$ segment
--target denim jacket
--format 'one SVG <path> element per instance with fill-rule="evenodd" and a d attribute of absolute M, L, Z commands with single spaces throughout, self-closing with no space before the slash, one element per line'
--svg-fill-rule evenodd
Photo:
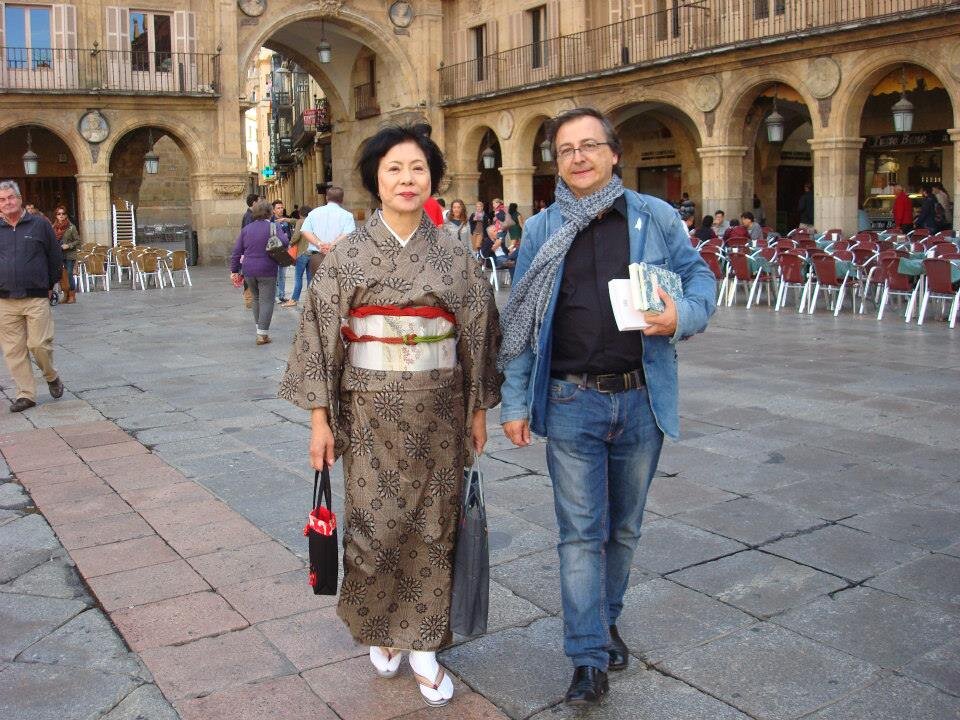
<path fill-rule="evenodd" d="M 715 309 L 716 282 L 712 273 L 692 246 L 685 226 L 675 208 L 658 199 L 625 189 L 631 261 L 664 266 L 681 276 L 684 297 L 677 305 L 677 329 L 673 337 L 645 336 L 643 344 L 643 366 L 652 410 L 660 429 L 670 438 L 679 439 L 678 387 L 676 342 L 703 331 Z M 536 349 L 528 348 L 507 365 L 502 393 L 501 422 L 530 418 L 531 431 L 542 436 L 546 435 L 545 420 L 550 374 L 552 326 L 563 270 L 562 263 L 556 278 Z M 528 219 L 524 227 L 515 273 L 514 284 L 523 276 L 540 248 L 564 220 L 556 204 Z"/>

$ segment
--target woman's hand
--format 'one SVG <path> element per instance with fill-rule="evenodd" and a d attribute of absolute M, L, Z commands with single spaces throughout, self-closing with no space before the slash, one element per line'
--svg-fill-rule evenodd
<path fill-rule="evenodd" d="M 479 409 L 474 411 L 471 426 L 471 436 L 473 449 L 479 454 L 483 452 L 487 440 L 486 421 L 486 409 Z"/>
<path fill-rule="evenodd" d="M 328 422 L 328 418 L 326 408 L 317 408 L 312 411 L 311 420 L 311 436 L 309 450 L 311 465 L 316 470 L 321 470 L 332 467 L 334 463 L 334 437 Z"/>

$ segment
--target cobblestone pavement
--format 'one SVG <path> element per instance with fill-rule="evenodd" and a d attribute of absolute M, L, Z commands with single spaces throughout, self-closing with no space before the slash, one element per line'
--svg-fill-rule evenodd
<path fill-rule="evenodd" d="M 493 412 L 486 472 L 493 561 L 490 633 L 445 650 L 441 660 L 459 678 L 457 700 L 444 710 L 425 710 L 408 670 L 391 682 L 376 677 L 333 613 L 333 599 L 313 597 L 305 587 L 303 522 L 310 495 L 306 414 L 274 397 L 298 313 L 277 308 L 270 346 L 255 347 L 253 324 L 222 270 L 196 269 L 193 289 L 83 294 L 76 305 L 57 308 L 57 360 L 67 394 L 18 416 L 0 414 L 0 448 L 15 478 L 0 487 L 0 544 L 18 549 L 0 559 L 0 718 L 161 718 L 220 718 L 561 718 L 573 715 L 559 704 L 571 672 L 562 649 L 555 524 L 542 443 L 516 450 L 502 437 Z M 612 694 L 592 718 L 884 718 L 937 720 L 960 717 L 960 480 L 958 469 L 960 361 L 956 334 L 936 319 L 919 328 L 888 317 L 773 312 L 765 307 L 719 309 L 708 332 L 680 346 L 683 439 L 665 446 L 619 628 L 636 657 L 629 670 L 612 676 Z"/>

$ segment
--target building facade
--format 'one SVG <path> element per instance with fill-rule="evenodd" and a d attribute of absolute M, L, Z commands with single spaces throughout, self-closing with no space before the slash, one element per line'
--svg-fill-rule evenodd
<path fill-rule="evenodd" d="M 5 112 L 0 117 L 0 175 L 21 179 L 25 195 L 47 211 L 62 201 L 78 219 L 85 238 L 109 243 L 111 206 L 131 203 L 143 224 L 187 224 L 198 232 L 202 261 L 215 263 L 227 255 L 237 232 L 246 193 L 255 186 L 288 204 L 318 204 L 327 182 L 344 186 L 347 206 L 363 216 L 371 205 L 354 168 L 360 144 L 384 122 L 425 118 L 447 155 L 449 173 L 442 195 L 471 201 L 501 195 L 528 213 L 535 202 L 551 200 L 555 167 L 542 146 L 545 121 L 568 107 L 590 104 L 612 115 L 624 142 L 622 165 L 626 185 L 672 200 L 687 191 L 702 212 L 723 209 L 730 215 L 761 205 L 770 225 L 792 226 L 804 183 L 813 182 L 816 226 L 856 231 L 859 211 L 871 197 L 887 195 L 893 183 L 943 182 L 952 198 L 960 191 L 960 2 L 940 0 L 595 0 L 240 0 L 143 2 L 127 7 L 100 0 L 53 4 L 20 0 L 0 3 L 0 92 Z M 894 127 L 893 107 L 903 96 L 912 107 L 910 132 Z M 40 157 L 37 175 L 26 176 L 21 157 L 29 147 Z M 151 149 L 160 157 L 159 173 L 145 173 L 142 157 Z M 773 132 L 771 117 L 780 118 L 782 137 Z M 256 125 L 256 158 L 248 135 Z"/>

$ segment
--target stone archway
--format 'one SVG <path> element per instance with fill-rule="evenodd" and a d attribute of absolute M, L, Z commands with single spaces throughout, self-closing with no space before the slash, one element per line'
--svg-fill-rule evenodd
<path fill-rule="evenodd" d="M 949 74 L 938 74 L 935 62 L 891 62 L 885 57 L 886 63 L 869 68 L 865 66 L 851 78 L 851 83 L 857 82 L 842 117 L 843 128 L 855 127 L 854 136 L 864 140 L 858 154 L 856 167 L 859 183 L 847 202 L 855 200 L 857 210 L 863 208 L 870 226 L 878 230 L 893 223 L 889 212 L 894 184 L 900 184 L 911 194 L 918 195 L 923 186 L 941 183 L 952 198 L 960 187 L 960 131 L 958 127 L 958 89 Z M 892 108 L 904 96 L 913 106 L 911 132 L 898 133 L 894 127 Z M 960 211 L 954 202 L 953 227 L 958 226 Z"/>
<path fill-rule="evenodd" d="M 0 178 L 14 180 L 20 189 L 24 203 L 31 203 L 51 219 L 54 206 L 64 204 L 74 222 L 79 222 L 81 206 L 77 183 L 78 161 L 71 146 L 59 133 L 41 124 L 29 124 L 10 127 L 0 131 Z M 28 149 L 27 138 L 29 130 L 30 146 L 39 158 L 39 169 L 37 175 L 27 176 L 23 165 L 22 156 Z"/>
<path fill-rule="evenodd" d="M 734 98 L 717 128 L 730 148 L 738 151 L 738 158 L 731 157 L 737 177 L 732 190 L 738 205 L 736 212 L 750 211 L 756 216 L 762 216 L 767 225 L 783 231 L 797 227 L 797 207 L 805 183 L 814 181 L 813 157 L 810 142 L 816 133 L 816 124 L 810 109 L 816 106 L 800 85 L 782 73 L 771 73 L 757 79 Z M 775 109 L 783 120 L 783 139 L 777 143 L 770 140 L 767 121 Z"/>
<path fill-rule="evenodd" d="M 702 144 L 699 128 L 686 112 L 677 106 L 657 101 L 640 101 L 619 107 L 608 113 L 621 140 L 623 151 L 620 160 L 625 186 L 674 204 L 679 203 L 682 192 L 688 192 L 700 210 L 704 210 L 701 192 L 701 163 L 696 151 Z"/>

